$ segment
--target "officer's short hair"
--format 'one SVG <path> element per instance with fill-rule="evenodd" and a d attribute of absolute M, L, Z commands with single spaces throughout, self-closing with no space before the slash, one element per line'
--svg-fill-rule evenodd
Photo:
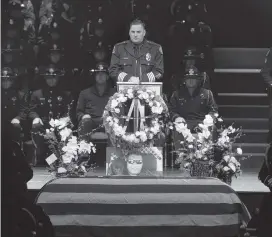
<path fill-rule="evenodd" d="M 130 24 L 130 29 L 132 25 L 142 25 L 143 28 L 146 29 L 146 27 L 145 23 L 141 20 L 137 18 L 138 19 L 134 19 Z"/>

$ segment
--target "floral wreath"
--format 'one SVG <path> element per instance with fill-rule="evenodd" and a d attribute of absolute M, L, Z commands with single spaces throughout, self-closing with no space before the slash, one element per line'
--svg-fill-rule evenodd
<path fill-rule="evenodd" d="M 105 108 L 103 116 L 103 123 L 105 127 L 106 132 L 110 135 L 110 139 L 113 145 L 130 150 L 131 149 L 151 145 L 155 138 L 159 137 L 164 127 L 164 120 L 168 115 L 168 109 L 162 97 L 158 95 L 155 95 L 155 93 L 149 89 L 142 88 L 138 87 L 133 88 L 125 89 L 116 93 L 109 99 L 108 103 Z M 134 133 L 126 131 L 135 102 L 139 104 L 137 105 L 150 109 L 151 115 L 147 116 L 142 115 L 140 110 L 141 130 Z M 121 110 L 125 108 L 129 103 L 130 102 L 132 103 L 127 116 L 121 114 Z M 147 124 L 146 119 L 150 119 Z M 121 122 L 124 121 L 124 124 Z"/>

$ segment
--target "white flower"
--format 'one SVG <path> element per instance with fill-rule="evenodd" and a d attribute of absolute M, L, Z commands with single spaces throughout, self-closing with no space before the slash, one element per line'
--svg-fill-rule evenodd
<path fill-rule="evenodd" d="M 133 93 L 128 93 L 128 95 L 127 95 L 129 99 L 135 98 L 134 97 Z"/>
<path fill-rule="evenodd" d="M 235 157 L 231 156 L 233 157 L 231 157 L 229 162 L 235 164 L 235 166 L 237 162 L 238 162 Z"/>
<path fill-rule="evenodd" d="M 118 104 L 117 100 L 113 99 L 111 103 L 111 108 L 113 109 L 118 106 Z"/>
<path fill-rule="evenodd" d="M 229 163 L 228 165 L 230 169 L 234 172 L 236 172 L 236 168 L 234 164 L 233 163 Z"/>
<path fill-rule="evenodd" d="M 115 108 L 115 112 L 118 113 L 120 113 L 120 109 L 119 108 Z"/>
<path fill-rule="evenodd" d="M 228 164 L 230 160 L 230 156 L 228 155 L 225 155 L 223 158 Z"/>
<path fill-rule="evenodd" d="M 51 117 L 50 123 L 49 121 L 50 126 L 54 128 L 55 126 L 55 122 Z"/>
<path fill-rule="evenodd" d="M 159 114 L 161 114 L 163 110 L 164 109 L 160 106 L 161 107 L 156 107 L 155 106 L 151 107 L 151 109 L 152 113 Z"/>
<path fill-rule="evenodd" d="M 57 171 L 57 173 L 66 173 L 67 171 L 65 168 L 61 167 L 59 167 Z"/>
<path fill-rule="evenodd" d="M 56 122 L 56 119 L 55 122 L 55 126 L 59 127 L 58 128 L 58 129 L 62 129 L 67 126 L 70 121 L 70 118 L 69 117 L 66 117 L 62 118 Z"/>
<path fill-rule="evenodd" d="M 114 132 L 116 136 L 123 136 L 125 133 L 124 129 L 120 126 L 116 124 L 114 126 Z"/>
<path fill-rule="evenodd" d="M 230 168 L 226 166 L 222 169 L 226 172 L 230 170 Z"/>
<path fill-rule="evenodd" d="M 216 113 L 213 115 L 217 118 L 219 115 L 220 114 Z"/>
<path fill-rule="evenodd" d="M 153 139 L 154 136 L 151 132 L 148 136 L 149 139 Z"/>
<path fill-rule="evenodd" d="M 81 169 L 82 169 L 85 174 L 87 171 L 85 167 L 86 166 L 81 165 Z"/>
<path fill-rule="evenodd" d="M 79 153 L 83 153 L 87 152 L 89 155 L 91 152 L 91 147 L 92 147 L 90 143 L 86 143 L 83 139 L 79 144 L 79 148 L 78 151 Z"/>
<path fill-rule="evenodd" d="M 204 121 L 203 119 L 203 124 L 209 127 L 214 125 L 214 121 L 211 115 L 207 114 L 209 115 L 206 115 Z"/>
<path fill-rule="evenodd" d="M 72 131 L 72 130 L 66 127 L 60 131 L 61 139 L 61 141 L 66 141 L 67 138 L 71 135 Z"/>
<path fill-rule="evenodd" d="M 50 131 L 53 132 L 55 130 L 52 128 L 50 128 Z"/>
<path fill-rule="evenodd" d="M 94 146 L 92 146 L 92 149 L 93 153 L 96 153 L 96 147 Z"/>
<path fill-rule="evenodd" d="M 70 153 L 66 153 L 62 155 L 62 156 L 63 163 L 67 163 L 66 164 L 71 162 L 74 157 L 74 155 Z"/>
<path fill-rule="evenodd" d="M 153 101 L 149 102 L 149 106 L 151 107 L 155 104 L 152 102 Z"/>
<path fill-rule="evenodd" d="M 188 162 L 184 164 L 184 168 L 186 168 L 186 169 L 190 167 L 190 163 Z"/>
<path fill-rule="evenodd" d="M 228 127 L 229 133 L 233 133 L 237 130 L 231 126 Z"/>
<path fill-rule="evenodd" d="M 195 136 L 194 138 L 191 134 L 191 136 L 189 136 L 185 139 L 189 142 L 193 142 L 195 140 Z"/>
<path fill-rule="evenodd" d="M 219 123 L 220 122 L 223 122 L 223 119 L 222 118 L 218 118 Z"/>
<path fill-rule="evenodd" d="M 193 145 L 191 144 L 187 146 L 189 147 L 188 148 L 192 149 L 193 147 Z"/>
<path fill-rule="evenodd" d="M 149 98 L 149 96 L 147 92 L 143 92 L 142 97 L 143 95 L 143 99 L 145 99 L 145 100 Z"/>
<path fill-rule="evenodd" d="M 48 129 L 46 129 L 46 133 L 50 133 L 50 130 Z"/>
<path fill-rule="evenodd" d="M 140 135 L 140 140 L 143 142 L 147 141 L 147 137 L 145 133 L 144 133 Z"/>
<path fill-rule="evenodd" d="M 126 97 L 122 94 L 120 94 L 118 100 L 122 103 L 126 102 L 127 101 L 127 97 Z"/>
<path fill-rule="evenodd" d="M 196 158 L 199 159 L 202 157 L 202 154 L 198 149 L 195 153 Z"/>
<path fill-rule="evenodd" d="M 237 154 L 242 155 L 243 153 L 242 149 L 241 148 L 237 148 Z"/>

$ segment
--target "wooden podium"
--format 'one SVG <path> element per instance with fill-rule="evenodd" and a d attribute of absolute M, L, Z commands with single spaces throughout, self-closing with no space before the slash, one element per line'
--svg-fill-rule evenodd
<path fill-rule="evenodd" d="M 117 82 L 117 90 L 118 92 L 123 90 L 126 89 L 138 87 L 140 89 L 138 90 L 145 89 L 149 89 L 155 93 L 155 95 L 161 95 L 162 93 L 162 82 L 141 82 L 140 84 L 136 84 L 131 82 Z M 145 109 L 143 105 L 142 107 L 137 99 L 134 99 L 134 100 L 131 105 L 131 106 L 135 107 L 133 108 L 134 114 L 134 132 L 138 131 L 143 129 L 143 124 L 145 120 Z M 128 115 L 128 119 L 127 122 L 129 121 L 130 117 L 130 115 Z M 141 121 L 140 123 L 138 122 Z M 140 124 L 140 129 L 139 127 Z"/>

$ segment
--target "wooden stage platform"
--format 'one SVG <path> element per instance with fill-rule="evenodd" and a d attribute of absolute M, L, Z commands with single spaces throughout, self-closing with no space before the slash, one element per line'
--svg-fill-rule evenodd
<path fill-rule="evenodd" d="M 258 179 L 258 171 L 256 170 L 245 170 L 242 174 L 242 175 L 237 178 L 233 178 L 232 187 L 236 192 L 243 193 L 247 192 L 250 193 L 265 193 L 269 192 L 269 189 L 261 183 Z M 28 182 L 28 188 L 31 190 L 39 190 L 49 181 L 54 178 L 46 169 L 47 168 L 39 168 L 34 167 L 33 169 L 34 171 L 34 175 L 33 179 Z M 184 177 L 188 176 L 189 175 L 177 169 L 173 169 L 169 168 L 164 171 L 164 176 L 171 177 L 175 176 Z M 87 174 L 90 176 L 104 176 L 105 174 L 105 168 L 99 168 L 95 170 L 97 171 Z"/>

